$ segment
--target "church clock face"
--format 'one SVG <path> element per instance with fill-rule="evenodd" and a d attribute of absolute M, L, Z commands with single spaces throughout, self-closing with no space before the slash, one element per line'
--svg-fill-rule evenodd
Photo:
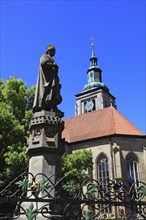
<path fill-rule="evenodd" d="M 92 100 L 90 100 L 86 102 L 85 107 L 86 111 L 88 112 L 92 110 L 94 106 L 94 104 Z"/>

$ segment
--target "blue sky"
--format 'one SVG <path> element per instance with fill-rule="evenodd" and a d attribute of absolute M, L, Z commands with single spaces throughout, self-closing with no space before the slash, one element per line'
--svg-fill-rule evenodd
<path fill-rule="evenodd" d="M 145 34 L 146 30 L 145 26 L 146 12 L 146 2 L 142 0 L 121 0 L 71 1 L 36 1 L 25 1 L 1 0 L 1 42 L 0 71 L 2 79 L 7 80 L 11 75 L 21 79 L 30 87 L 36 84 L 40 56 L 44 53 L 48 44 L 54 44 L 56 48 L 56 54 L 54 58 L 59 66 L 59 76 L 62 86 L 61 93 L 63 100 L 59 108 L 65 112 L 65 117 L 69 117 L 74 116 L 75 94 L 80 93 L 87 82 L 87 71 L 91 54 L 91 43 L 90 39 L 93 34 L 95 40 L 95 52 L 98 59 L 98 64 L 102 71 L 103 82 L 109 87 L 110 91 L 116 98 L 117 107 L 120 112 L 142 131 L 146 133 L 146 109 L 145 96 L 146 80 L 145 76 L 146 70 L 145 62 L 146 58 L 146 38 Z"/>

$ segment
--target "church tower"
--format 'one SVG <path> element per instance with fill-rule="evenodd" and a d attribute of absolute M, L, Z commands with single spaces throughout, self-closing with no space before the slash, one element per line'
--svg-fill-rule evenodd
<path fill-rule="evenodd" d="M 129 179 L 132 183 L 138 180 L 146 183 L 146 135 L 137 128 L 116 109 L 115 98 L 109 91 L 108 87 L 102 82 L 102 72 L 98 65 L 98 60 L 95 54 L 94 47 L 94 43 L 92 43 L 92 54 L 90 60 L 90 66 L 87 71 L 88 81 L 81 93 L 76 95 L 76 116 L 64 119 L 65 125 L 63 132 L 63 137 L 65 140 L 65 145 L 66 153 L 72 153 L 76 151 L 85 149 L 92 152 L 92 160 L 93 164 L 92 168 L 88 170 L 90 177 L 101 183 L 110 179 L 113 181 L 121 179 Z M 104 215 L 98 215 L 99 219 L 104 219 L 106 214 L 106 219 L 117 219 L 118 212 L 112 213 L 110 209 L 106 209 Z"/>
<path fill-rule="evenodd" d="M 76 115 L 80 115 L 89 112 L 101 109 L 112 106 L 116 108 L 115 101 L 115 97 L 111 94 L 110 93 L 108 88 L 102 81 L 102 71 L 98 66 L 98 60 L 96 56 L 95 57 L 94 42 L 92 42 L 92 54 L 90 60 L 90 66 L 87 71 L 88 78 L 88 82 L 87 83 L 84 87 L 82 92 L 81 93 L 76 95 L 75 114 Z"/>

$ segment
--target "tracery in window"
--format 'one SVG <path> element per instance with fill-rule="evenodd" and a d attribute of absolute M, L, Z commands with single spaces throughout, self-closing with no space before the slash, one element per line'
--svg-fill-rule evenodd
<path fill-rule="evenodd" d="M 138 180 L 138 161 L 135 155 L 131 154 L 129 154 L 126 159 L 127 167 L 127 178 L 134 181 L 134 182 Z"/>
<path fill-rule="evenodd" d="M 101 154 L 97 161 L 97 170 L 98 176 L 97 174 L 98 178 L 99 183 L 100 182 L 105 182 L 105 184 L 108 180 L 109 182 L 109 168 L 108 161 L 107 157 L 103 154 Z"/>
<path fill-rule="evenodd" d="M 98 182 L 102 188 L 103 195 L 102 195 L 103 197 L 108 195 L 109 194 L 110 194 L 109 176 L 109 169 L 108 158 L 103 154 L 101 154 L 97 160 L 97 178 Z M 105 205 L 100 205 L 101 213 L 105 214 L 106 216 L 109 213 L 111 213 L 111 207 L 108 207 L 108 206 L 104 204 Z"/>

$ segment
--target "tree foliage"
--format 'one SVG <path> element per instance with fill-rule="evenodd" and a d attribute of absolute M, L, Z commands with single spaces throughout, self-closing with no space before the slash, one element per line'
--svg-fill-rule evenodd
<path fill-rule="evenodd" d="M 71 154 L 64 154 L 62 158 L 62 172 L 63 176 L 66 176 L 66 181 L 62 183 L 62 187 L 64 191 L 64 195 L 71 198 L 77 195 L 80 189 L 80 184 L 78 183 L 82 183 L 85 179 L 89 178 L 88 172 L 86 172 L 89 167 L 92 167 L 92 152 L 87 150 L 79 150 Z"/>
<path fill-rule="evenodd" d="M 25 84 L 21 79 L 17 79 L 13 77 L 9 77 L 11 78 L 5 82 L 2 80 L 0 80 L 0 188 L 7 184 L 22 172 L 27 171 L 28 165 L 28 160 L 26 152 L 27 141 L 29 136 L 29 123 L 33 115 L 32 111 L 33 99 L 34 99 L 35 87 L 27 88 Z M 83 180 L 87 176 L 85 170 L 90 166 L 92 166 L 92 152 L 85 150 L 79 151 L 69 155 L 64 155 L 62 159 L 62 174 L 66 176 L 71 174 L 76 177 Z"/>
<path fill-rule="evenodd" d="M 4 184 L 7 181 L 9 181 L 23 171 L 27 170 L 28 163 L 28 159 L 26 155 L 26 148 L 28 136 L 29 135 L 28 130 L 28 125 L 30 120 L 32 116 L 32 107 L 34 96 L 34 86 L 28 89 L 25 84 L 21 79 L 17 79 L 13 77 L 9 77 L 11 78 L 5 82 L 2 80 L 0 80 L 0 177 L 1 181 L 0 184 Z"/>
<path fill-rule="evenodd" d="M 80 150 L 70 154 L 64 154 L 62 158 L 62 171 L 63 175 L 68 176 L 66 175 L 71 175 L 78 178 L 78 179 L 83 180 L 88 176 L 86 171 L 87 169 L 88 168 L 92 166 L 92 152 L 87 150 Z"/>

